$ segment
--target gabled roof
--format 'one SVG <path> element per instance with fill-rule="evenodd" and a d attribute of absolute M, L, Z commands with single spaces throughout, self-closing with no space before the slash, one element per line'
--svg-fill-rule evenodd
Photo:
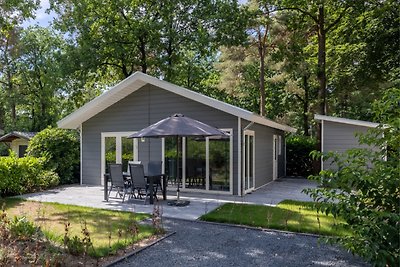
<path fill-rule="evenodd" d="M 36 132 L 25 132 L 13 131 L 1 137 L 0 138 L 0 142 L 10 142 L 16 139 L 22 139 L 29 140 L 36 135 Z"/>
<path fill-rule="evenodd" d="M 379 124 L 379 123 L 370 122 L 366 121 L 357 120 L 342 118 L 329 116 L 323 115 L 315 114 L 314 119 L 320 121 L 327 121 L 340 123 L 353 125 L 360 126 L 375 128 L 380 125 Z"/>
<path fill-rule="evenodd" d="M 74 129 L 78 128 L 82 122 L 84 122 L 107 108 L 130 94 L 136 91 L 145 85 L 150 84 L 171 92 L 198 102 L 233 115 L 252 122 L 289 132 L 295 132 L 296 129 L 273 121 L 265 118 L 246 110 L 206 96 L 187 89 L 145 74 L 141 72 L 136 72 L 101 95 L 86 104 L 57 123 L 59 128 Z"/>

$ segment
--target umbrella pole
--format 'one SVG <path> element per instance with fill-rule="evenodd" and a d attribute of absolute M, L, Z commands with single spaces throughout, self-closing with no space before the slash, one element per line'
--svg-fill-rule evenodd
<path fill-rule="evenodd" d="M 177 200 L 179 203 L 180 197 L 180 182 L 179 165 L 179 136 L 176 137 L 177 148 L 176 165 L 176 172 L 178 184 L 177 187 Z"/>

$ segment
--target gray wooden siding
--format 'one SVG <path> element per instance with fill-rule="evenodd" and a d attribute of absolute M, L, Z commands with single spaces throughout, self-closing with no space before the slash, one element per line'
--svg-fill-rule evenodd
<path fill-rule="evenodd" d="M 262 186 L 273 180 L 273 136 L 274 134 L 282 136 L 281 150 L 281 154 L 278 158 L 278 177 L 284 176 L 284 171 L 285 166 L 284 161 L 285 154 L 284 139 L 284 132 L 277 129 L 272 128 L 263 126 L 258 124 L 254 124 L 247 129 L 255 131 L 255 188 Z M 242 129 L 246 127 L 249 123 L 248 121 L 242 120 Z"/>
<path fill-rule="evenodd" d="M 324 121 L 323 132 L 323 147 L 322 149 L 324 153 L 331 151 L 342 153 L 349 149 L 356 148 L 364 148 L 369 147 L 366 145 L 360 145 L 358 141 L 358 137 L 355 137 L 356 133 L 361 133 L 365 134 L 370 128 L 369 127 L 359 126 L 328 121 Z M 332 168 L 336 167 L 332 166 L 330 161 L 325 161 L 327 162 L 323 162 L 323 169 Z"/>
<path fill-rule="evenodd" d="M 170 115 L 176 113 L 180 113 L 218 128 L 232 128 L 234 137 L 233 152 L 234 157 L 233 162 L 233 168 L 234 192 L 236 192 L 237 178 L 237 117 L 167 91 L 151 85 L 145 85 L 144 87 L 121 100 L 90 119 L 83 123 L 82 128 L 82 178 L 84 184 L 100 184 L 101 180 L 101 132 L 137 131 Z M 161 154 L 161 147 L 160 140 L 151 140 L 151 150 L 150 154 L 151 160 L 160 160 Z M 147 153 L 149 139 L 144 143 L 139 143 L 139 160 L 145 161 L 149 156 Z"/>

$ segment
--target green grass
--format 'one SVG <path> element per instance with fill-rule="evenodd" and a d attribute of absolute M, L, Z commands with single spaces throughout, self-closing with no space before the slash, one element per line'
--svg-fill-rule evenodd
<path fill-rule="evenodd" d="M 259 205 L 238 204 L 230 203 L 225 204 L 211 212 L 202 216 L 200 219 L 206 221 L 227 223 L 274 229 L 305 233 L 309 233 L 333 236 L 340 236 L 349 235 L 350 233 L 346 228 L 345 222 L 341 219 L 336 219 L 331 215 L 322 214 L 317 212 L 313 202 L 303 202 L 288 200 L 284 200 L 275 207 Z"/>
<path fill-rule="evenodd" d="M 139 229 L 137 238 L 135 240 L 127 230 L 136 222 L 151 217 L 147 214 L 134 214 L 130 212 L 114 211 L 54 203 L 49 203 L 29 201 L 13 198 L 7 198 L 5 199 L 0 199 L 0 206 L 5 202 L 5 209 L 8 217 L 19 216 L 25 216 L 41 228 L 47 238 L 61 245 L 62 245 L 65 232 L 65 223 L 70 222 L 69 235 L 71 238 L 75 235 L 81 238 L 83 237 L 81 232 L 85 221 L 90 234 L 94 249 L 89 251 L 90 255 L 94 257 L 102 257 L 115 252 L 116 250 L 127 246 L 138 241 L 153 235 L 155 230 L 152 227 L 144 225 L 138 225 Z M 111 243 L 109 238 L 111 233 Z M 120 235 L 117 233 L 121 230 Z"/>

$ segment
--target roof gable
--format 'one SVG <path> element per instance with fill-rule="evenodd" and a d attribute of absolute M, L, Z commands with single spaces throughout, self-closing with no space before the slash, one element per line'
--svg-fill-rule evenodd
<path fill-rule="evenodd" d="M 36 132 L 23 132 L 13 131 L 1 137 L 0 138 L 0 142 L 10 142 L 16 139 L 22 139 L 29 140 L 36 135 Z"/>
<path fill-rule="evenodd" d="M 265 118 L 246 110 L 226 103 L 195 92 L 173 84 L 139 72 L 136 72 L 101 95 L 97 97 L 61 120 L 57 122 L 59 128 L 76 129 L 84 122 L 130 94 L 136 91 L 145 85 L 150 84 L 184 97 L 188 98 L 203 104 L 252 122 L 289 132 L 295 132 L 295 129 L 286 125 L 280 124 Z"/>
<path fill-rule="evenodd" d="M 333 122 L 346 124 L 360 126 L 368 127 L 373 128 L 375 128 L 380 125 L 377 123 L 365 121 L 349 119 L 345 118 L 334 117 L 330 116 L 315 114 L 314 119 L 320 121 L 328 121 Z"/>

